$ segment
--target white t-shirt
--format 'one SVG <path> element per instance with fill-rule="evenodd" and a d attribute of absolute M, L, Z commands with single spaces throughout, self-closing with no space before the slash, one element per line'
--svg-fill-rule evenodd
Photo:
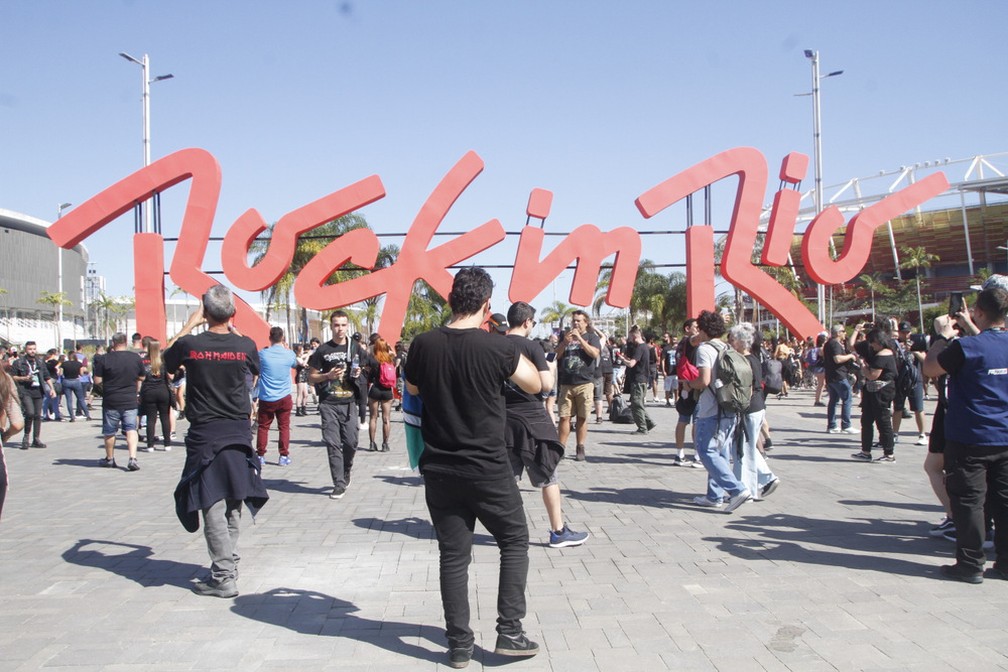
<path fill-rule="evenodd" d="M 714 379 L 714 367 L 719 352 L 728 346 L 723 341 L 716 339 L 702 343 L 698 348 L 696 354 L 696 365 L 698 369 L 708 369 L 711 373 L 711 383 Z M 718 411 L 717 402 L 710 385 L 703 390 L 699 399 L 697 410 L 697 418 L 705 418 L 715 416 Z"/>

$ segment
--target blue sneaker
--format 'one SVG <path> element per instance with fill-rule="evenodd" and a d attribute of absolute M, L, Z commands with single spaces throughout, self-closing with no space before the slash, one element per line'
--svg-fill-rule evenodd
<path fill-rule="evenodd" d="M 591 536 L 587 533 L 574 531 L 565 525 L 559 532 L 550 531 L 549 547 L 554 548 L 560 548 L 578 546 L 583 544 Z"/>
<path fill-rule="evenodd" d="M 278 463 L 279 466 L 287 466 L 291 465 L 292 461 L 291 461 L 290 457 L 285 455 L 280 457 Z"/>

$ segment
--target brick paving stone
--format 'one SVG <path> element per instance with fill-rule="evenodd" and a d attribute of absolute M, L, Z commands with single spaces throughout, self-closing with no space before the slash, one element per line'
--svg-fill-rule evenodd
<path fill-rule="evenodd" d="M 1008 631 L 1003 627 L 1008 581 L 971 586 L 938 580 L 937 568 L 951 559 L 954 546 L 926 535 L 941 514 L 920 467 L 926 450 L 901 441 L 894 465 L 858 464 L 849 459 L 857 437 L 825 434 L 824 413 L 812 408 L 811 392 L 798 389 L 787 402 L 768 402 L 776 446 L 769 460 L 783 485 L 766 501 L 747 504 L 729 516 L 690 504 L 707 482 L 703 470 L 671 467 L 674 410 L 648 406 L 660 427 L 643 442 L 610 423 L 589 426 L 588 462 L 564 461 L 560 468 L 566 521 L 593 536 L 582 548 L 551 549 L 546 546 L 548 524 L 539 493 L 525 482 L 520 485 L 531 527 L 528 634 L 542 645 L 540 656 L 513 663 L 515 670 L 847 670 L 1008 669 Z M 97 468 L 102 451 L 98 423 L 48 423 L 43 427 L 44 450 L 5 449 L 12 482 L 0 528 L 0 670 L 434 670 L 446 668 L 435 542 L 424 503 L 421 479 L 406 468 L 401 427 L 397 416 L 390 453 L 359 452 L 348 496 L 334 502 L 316 416 L 294 418 L 291 467 L 278 467 L 273 443 L 264 475 L 272 499 L 256 519 L 242 519 L 240 597 L 230 601 L 191 594 L 190 583 L 207 572 L 203 535 L 185 533 L 175 520 L 171 493 L 184 460 L 184 448 L 140 455 L 140 472 Z M 487 532 L 477 525 L 470 589 L 478 648 L 469 669 L 478 670 L 513 662 L 493 654 L 498 553 Z M 115 456 L 125 466 L 125 449 L 120 441 Z"/>

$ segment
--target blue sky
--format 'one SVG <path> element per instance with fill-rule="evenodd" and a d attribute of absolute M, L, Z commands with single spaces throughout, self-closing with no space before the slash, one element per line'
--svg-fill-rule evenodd
<path fill-rule="evenodd" d="M 1004 86 L 997 79 L 1008 3 L 998 2 L 497 2 L 360 1 L 322 2 L 69 2 L 3 0 L 0 11 L 0 207 L 49 220 L 60 202 L 79 203 L 142 166 L 140 69 L 116 54 L 150 55 L 153 75 L 172 73 L 175 79 L 152 84 L 152 157 L 187 147 L 206 148 L 222 165 L 223 187 L 214 227 L 218 236 L 247 208 L 256 207 L 268 221 L 375 172 L 384 182 L 388 196 L 362 211 L 377 233 L 404 231 L 442 175 L 470 148 L 482 157 L 487 167 L 460 199 L 442 226 L 447 230 L 467 229 L 497 217 L 509 232 L 521 229 L 529 191 L 537 186 L 555 192 L 548 230 L 568 231 L 581 224 L 656 228 L 640 216 L 632 202 L 643 190 L 719 151 L 746 144 L 765 153 L 773 174 L 788 151 L 812 152 L 810 98 L 794 96 L 812 88 L 805 48 L 820 50 L 823 72 L 842 69 L 845 74 L 822 82 L 824 173 L 826 185 L 919 161 L 1003 151 Z M 131 294 L 132 270 L 120 260 L 132 229 L 132 217 L 124 217 L 85 241 L 112 294 Z M 683 262 L 682 236 L 645 239 L 645 256 L 663 264 Z M 163 195 L 165 235 L 175 235 L 187 190 L 180 186 Z M 487 264 L 512 262 L 516 240 L 511 239 L 474 259 Z M 682 229 L 684 217 L 679 208 L 658 216 L 663 228 Z M 509 271 L 497 272 L 496 304 L 504 304 Z M 734 185 L 716 192 L 719 213 L 733 199 Z M 204 269 L 220 270 L 219 251 L 211 246 Z M 572 272 L 557 284 L 558 298 L 565 299 Z"/>

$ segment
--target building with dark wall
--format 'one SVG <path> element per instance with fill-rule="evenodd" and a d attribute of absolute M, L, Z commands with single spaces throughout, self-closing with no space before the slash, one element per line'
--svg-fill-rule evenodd
<path fill-rule="evenodd" d="M 49 222 L 0 208 L 0 289 L 6 290 L 0 294 L 0 319 L 5 325 L 0 330 L 0 337 L 17 343 L 25 340 L 22 331 L 33 328 L 23 321 L 42 321 L 55 322 L 57 312 L 54 307 L 38 302 L 42 291 L 60 292 L 59 261 L 62 257 L 62 290 L 71 304 L 64 306 L 64 335 L 69 336 L 75 324 L 84 326 L 84 283 L 87 271 L 88 251 L 82 243 L 69 250 L 62 250 L 55 245 L 46 233 Z M 51 339 L 47 330 L 38 339 L 40 346 Z"/>

